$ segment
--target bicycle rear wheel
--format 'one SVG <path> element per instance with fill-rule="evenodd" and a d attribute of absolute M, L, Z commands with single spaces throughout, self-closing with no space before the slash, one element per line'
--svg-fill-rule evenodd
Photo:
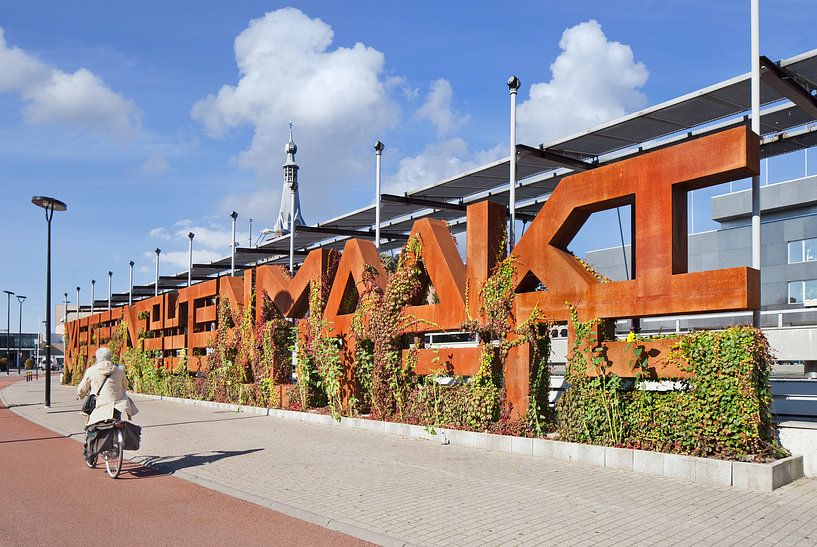
<path fill-rule="evenodd" d="M 123 462 L 124 450 L 124 440 L 123 431 L 120 429 L 115 429 L 114 444 L 112 449 L 106 452 L 104 456 L 107 474 L 112 478 L 117 478 L 120 474 Z"/>

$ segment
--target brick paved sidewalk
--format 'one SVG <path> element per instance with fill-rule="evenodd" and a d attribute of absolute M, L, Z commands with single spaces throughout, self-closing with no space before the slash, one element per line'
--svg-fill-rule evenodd
<path fill-rule="evenodd" d="M 138 400 L 140 412 L 135 421 L 143 426 L 142 450 L 134 454 L 155 464 L 172 468 L 178 476 L 291 515 L 376 542 L 420 544 L 664 544 L 817 545 L 817 480 L 802 479 L 771 493 L 759 493 L 522 456 L 486 452 L 375 433 L 209 409 L 159 400 Z M 65 434 L 82 432 L 83 421 L 71 388 L 54 385 L 51 410 L 42 408 L 42 382 L 15 384 L 1 393 L 7 403 L 20 415 Z M 82 465 L 77 448 L 77 466 Z"/>

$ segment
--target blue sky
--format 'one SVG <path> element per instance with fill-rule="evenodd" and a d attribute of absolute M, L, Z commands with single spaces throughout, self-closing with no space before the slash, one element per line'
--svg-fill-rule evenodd
<path fill-rule="evenodd" d="M 43 313 L 45 220 L 29 199 L 36 194 L 52 195 L 68 203 L 69 212 L 56 214 L 53 226 L 53 292 L 55 301 L 81 285 L 83 304 L 90 298 L 90 279 L 96 278 L 98 297 L 107 291 L 106 271 L 113 270 L 114 291 L 127 290 L 127 261 L 136 260 L 136 284 L 153 280 L 152 249 L 163 248 L 162 274 L 184 270 L 187 230 L 196 232 L 196 261 L 228 255 L 229 211 L 239 211 L 239 233 L 247 234 L 247 218 L 254 217 L 254 231 L 271 224 L 277 212 L 288 120 L 294 120 L 300 170 L 303 214 L 310 224 L 372 202 L 373 140 L 386 142 L 383 164 L 386 186 L 394 191 L 429 182 L 500 157 L 507 149 L 507 76 L 517 74 L 523 82 L 519 97 L 521 142 L 536 144 L 731 77 L 749 70 L 749 1 L 516 2 L 511 5 L 492 2 L 234 2 L 29 2 L 8 0 L 0 8 L 0 218 L 4 220 L 0 288 L 29 296 L 24 308 L 23 329 L 32 330 Z M 811 0 L 761 1 L 761 50 L 772 59 L 785 58 L 817 47 L 813 34 L 817 5 Z M 605 246 L 605 241 L 589 239 L 587 246 Z M 12 308 L 12 326 L 17 324 L 17 305 Z"/>

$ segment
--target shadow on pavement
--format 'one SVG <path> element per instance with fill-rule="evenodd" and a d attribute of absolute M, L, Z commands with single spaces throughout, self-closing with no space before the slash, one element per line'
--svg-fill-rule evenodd
<path fill-rule="evenodd" d="M 171 473 L 178 470 L 197 467 L 224 459 L 230 457 L 245 455 L 264 450 L 262 447 L 256 449 L 252 449 L 232 451 L 214 451 L 206 453 L 194 454 L 189 454 L 179 457 L 146 456 L 139 461 L 143 465 L 156 468 L 160 471 Z"/>
<path fill-rule="evenodd" d="M 64 436 L 53 436 L 49 437 L 29 438 L 20 439 L 16 439 L 6 440 L 0 441 L 0 444 L 16 443 L 23 442 L 43 441 L 47 440 L 62 439 L 67 438 Z"/>
<path fill-rule="evenodd" d="M 224 418 L 205 420 L 193 420 L 181 422 L 166 423 L 149 425 L 141 425 L 142 429 L 147 429 L 165 427 L 179 425 L 190 425 L 208 423 L 229 421 L 236 420 L 242 420 L 265 417 L 256 415 L 254 416 L 245 416 L 229 418 Z"/>

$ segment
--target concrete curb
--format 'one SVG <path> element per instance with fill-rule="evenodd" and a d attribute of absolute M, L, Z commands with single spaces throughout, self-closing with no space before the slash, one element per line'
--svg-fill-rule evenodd
<path fill-rule="evenodd" d="M 804 477 L 803 455 L 792 456 L 770 463 L 754 463 L 715 459 L 632 449 L 608 447 L 538 438 L 534 439 L 442 428 L 435 428 L 358 418 L 342 418 L 338 421 L 331 416 L 316 413 L 243 406 L 150 395 L 134 394 L 135 398 L 158 399 L 218 409 L 244 412 L 326 426 L 337 426 L 426 440 L 435 440 L 441 443 L 481 450 L 566 461 L 587 465 L 654 475 L 694 482 L 727 486 L 762 492 L 769 492 Z"/>

